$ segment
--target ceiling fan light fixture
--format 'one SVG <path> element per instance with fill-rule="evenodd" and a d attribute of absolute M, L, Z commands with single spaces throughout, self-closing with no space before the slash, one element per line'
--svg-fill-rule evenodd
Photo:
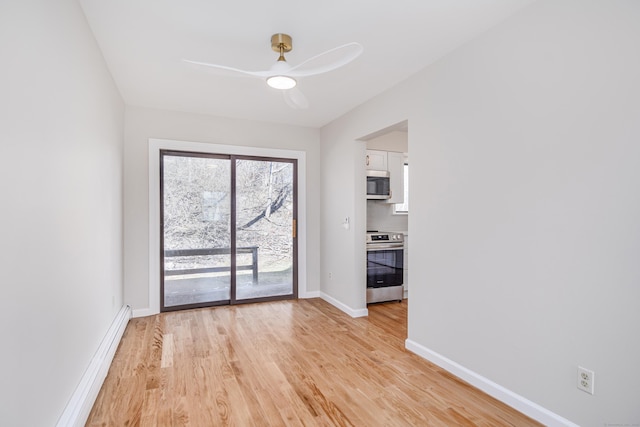
<path fill-rule="evenodd" d="M 268 85 L 273 88 L 282 90 L 286 90 L 295 87 L 297 83 L 295 79 L 291 77 L 282 75 L 278 75 L 272 76 L 266 79 Z"/>
<path fill-rule="evenodd" d="M 183 61 L 192 64 L 246 75 L 266 81 L 269 87 L 279 90 L 285 102 L 291 107 L 297 109 L 305 109 L 309 106 L 307 99 L 297 88 L 296 78 L 304 78 L 330 72 L 351 62 L 363 52 L 363 46 L 356 42 L 352 42 L 333 48 L 309 58 L 293 67 L 288 64 L 284 55 L 293 49 L 291 36 L 279 32 L 271 37 L 271 49 L 279 54 L 277 61 L 268 70 L 250 71 L 217 64 L 213 64 L 183 59 Z M 332 57 L 333 61 L 327 62 L 326 57 Z"/>

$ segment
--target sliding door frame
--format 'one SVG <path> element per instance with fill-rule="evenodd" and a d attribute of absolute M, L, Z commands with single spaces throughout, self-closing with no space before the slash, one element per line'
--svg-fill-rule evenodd
<path fill-rule="evenodd" d="M 298 215 L 298 160 L 294 158 L 285 158 L 258 156 L 235 155 L 230 157 L 232 158 L 232 189 L 236 184 L 235 180 L 236 176 L 235 170 L 236 166 L 236 160 L 251 160 L 272 162 L 291 163 L 293 167 L 293 222 L 292 229 L 293 239 L 292 258 L 293 256 L 292 273 L 292 293 L 285 296 L 272 296 L 256 298 L 248 298 L 237 300 L 235 293 L 236 288 L 232 285 L 231 304 L 262 302 L 290 299 L 297 299 L 299 282 L 298 275 L 298 268 L 299 264 L 298 253 L 298 248 L 299 242 L 297 233 Z M 237 231 L 236 216 L 236 191 L 232 191 L 232 221 L 231 228 L 232 248 L 236 243 L 236 235 Z M 234 271 L 236 266 L 232 265 L 232 271 Z M 236 261 L 232 258 L 232 263 Z"/>
<path fill-rule="evenodd" d="M 160 289 L 160 311 L 165 312 L 207 307 L 292 299 L 297 299 L 298 289 L 297 271 L 298 267 L 296 226 L 297 222 L 297 205 L 298 199 L 297 192 L 298 188 L 297 181 L 297 159 L 222 154 L 172 150 L 161 149 L 159 153 L 160 175 L 160 248 L 159 255 L 161 284 Z M 208 301 L 166 306 L 165 301 L 165 252 L 164 237 L 165 233 L 164 224 L 164 156 L 204 159 L 215 159 L 229 161 L 229 192 L 230 202 L 229 211 L 229 230 L 230 268 L 229 299 Z M 293 202 L 291 231 L 292 243 L 292 290 L 290 294 L 238 299 L 237 294 L 237 230 L 237 166 L 239 160 L 292 164 L 292 202 Z"/>
<path fill-rule="evenodd" d="M 172 156 L 190 158 L 216 159 L 229 161 L 232 165 L 231 156 L 223 154 L 195 152 L 180 150 L 174 150 L 160 149 L 158 158 L 159 166 L 159 187 L 160 191 L 159 210 L 159 232 L 160 244 L 158 253 L 159 261 L 160 292 L 159 291 L 160 305 L 160 312 L 165 312 L 222 305 L 229 305 L 230 301 L 229 299 L 215 301 L 201 302 L 169 306 L 165 306 L 165 277 L 164 273 L 165 269 L 164 218 L 164 156 Z M 230 293 L 235 287 L 235 265 L 234 236 L 233 229 L 231 229 L 230 242 Z M 235 214 L 235 210 L 233 197 L 233 191 L 231 191 L 231 202 L 230 211 L 231 219 Z"/>
<path fill-rule="evenodd" d="M 306 298 L 317 295 L 307 292 L 307 233 L 306 210 L 306 155 L 304 151 L 270 148 L 228 145 L 152 138 L 149 142 L 148 160 L 149 172 L 149 205 L 148 242 L 149 246 L 148 257 L 149 268 L 148 285 L 148 307 L 134 310 L 134 316 L 139 317 L 160 313 L 160 259 L 159 255 L 161 246 L 160 241 L 160 174 L 159 158 L 161 150 L 226 155 L 232 155 L 244 157 L 256 157 L 270 159 L 296 159 L 297 204 L 297 212 L 295 256 L 297 263 L 297 272 L 295 276 L 298 282 L 296 298 Z M 251 302 L 249 299 L 242 302 Z"/>

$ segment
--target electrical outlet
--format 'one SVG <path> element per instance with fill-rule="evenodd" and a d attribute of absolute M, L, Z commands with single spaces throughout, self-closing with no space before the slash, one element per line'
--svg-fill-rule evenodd
<path fill-rule="evenodd" d="M 332 280 L 332 274 L 330 271 L 328 275 L 329 280 Z"/>
<path fill-rule="evenodd" d="M 577 374 L 578 372 L 577 379 L 577 388 L 590 394 L 594 395 L 594 385 L 595 373 L 592 371 L 582 367 L 578 367 Z"/>

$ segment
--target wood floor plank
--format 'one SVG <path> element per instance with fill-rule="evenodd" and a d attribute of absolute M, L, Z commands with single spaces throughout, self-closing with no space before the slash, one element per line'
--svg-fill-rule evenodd
<path fill-rule="evenodd" d="M 354 319 L 320 299 L 228 306 L 168 313 L 130 320 L 106 379 L 87 422 L 88 426 L 354 426 L 539 426 L 539 424 L 405 349 L 407 303 L 371 304 L 368 317 Z"/>

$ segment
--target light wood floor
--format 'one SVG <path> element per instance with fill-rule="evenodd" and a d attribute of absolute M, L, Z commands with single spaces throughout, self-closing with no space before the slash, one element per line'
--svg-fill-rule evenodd
<path fill-rule="evenodd" d="M 353 319 L 322 300 L 313 299 L 210 308 L 168 313 L 130 320 L 108 375 L 88 420 L 87 426 L 438 426 L 531 426 L 539 424 L 404 349 L 406 334 L 406 302 L 369 305 L 369 317 Z"/>

